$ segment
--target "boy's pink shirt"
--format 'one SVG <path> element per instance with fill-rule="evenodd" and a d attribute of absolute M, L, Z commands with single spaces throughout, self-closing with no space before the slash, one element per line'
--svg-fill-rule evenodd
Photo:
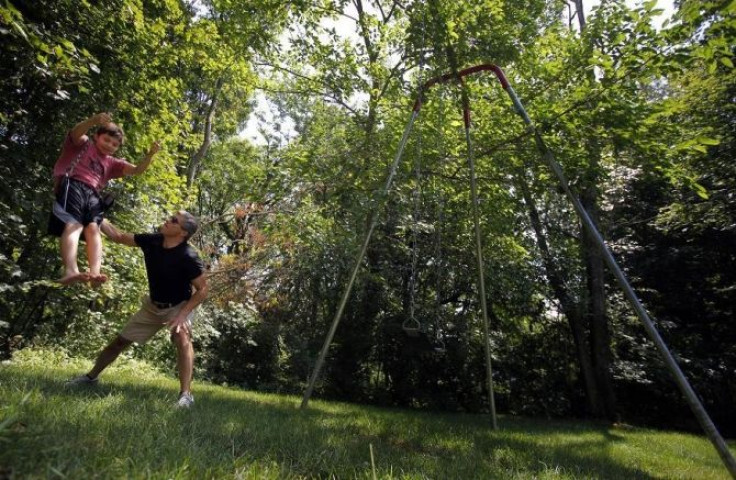
<path fill-rule="evenodd" d="M 125 160 L 100 153 L 93 140 L 88 139 L 89 147 L 83 154 L 70 176 L 88 185 L 99 192 L 103 189 L 109 180 L 124 176 L 124 169 L 127 165 L 134 166 Z M 73 143 L 71 135 L 67 134 L 61 153 L 55 164 L 53 171 L 53 177 L 65 176 L 67 170 L 82 149 L 86 149 L 86 142 L 78 146 Z"/>

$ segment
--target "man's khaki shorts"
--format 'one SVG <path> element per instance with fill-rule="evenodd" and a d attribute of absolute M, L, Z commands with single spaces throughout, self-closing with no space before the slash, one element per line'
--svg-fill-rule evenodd
<path fill-rule="evenodd" d="M 142 299 L 141 308 L 134 314 L 123 328 L 119 335 L 126 339 L 139 344 L 144 344 L 160 330 L 166 326 L 166 323 L 174 318 L 186 303 L 186 300 L 169 308 L 158 308 L 153 304 L 148 296 Z M 188 328 L 191 333 L 192 319 L 192 312 L 187 317 Z"/>

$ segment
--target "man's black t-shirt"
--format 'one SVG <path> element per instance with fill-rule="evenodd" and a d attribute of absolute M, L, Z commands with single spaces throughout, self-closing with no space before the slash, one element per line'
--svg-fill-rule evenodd
<path fill-rule="evenodd" d="M 191 281 L 198 277 L 205 271 L 203 263 L 196 252 L 186 241 L 172 248 L 163 248 L 163 234 L 137 234 L 133 236 L 137 245 L 143 250 L 149 286 L 149 292 L 151 301 L 165 303 L 179 303 L 191 298 L 192 292 Z"/>

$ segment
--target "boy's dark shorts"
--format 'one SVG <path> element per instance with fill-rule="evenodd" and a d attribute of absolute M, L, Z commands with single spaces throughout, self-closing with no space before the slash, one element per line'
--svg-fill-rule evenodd
<path fill-rule="evenodd" d="M 104 208 L 100 196 L 93 188 L 78 180 L 65 178 L 60 185 L 56 197 L 57 209 L 61 210 L 63 214 L 63 219 L 53 212 L 50 215 L 48 227 L 48 234 L 60 237 L 67 223 L 78 223 L 86 227 L 89 224 L 93 222 L 99 225 L 103 219 Z"/>

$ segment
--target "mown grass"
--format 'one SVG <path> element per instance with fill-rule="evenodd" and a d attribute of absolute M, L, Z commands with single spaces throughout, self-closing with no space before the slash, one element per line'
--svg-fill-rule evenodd
<path fill-rule="evenodd" d="M 557 421 L 501 416 L 498 431 L 491 431 L 488 416 L 414 412 L 312 400 L 308 410 L 300 411 L 298 397 L 262 394 L 200 383 L 195 384 L 196 405 L 187 411 L 173 408 L 178 382 L 138 362 L 122 361 L 103 375 L 103 383 L 93 388 L 65 388 L 63 381 L 89 368 L 89 362 L 65 358 L 62 354 L 45 351 L 25 352 L 0 367 L 0 478 L 138 479 L 229 478 L 267 479 L 298 478 L 366 478 L 413 479 L 534 479 L 728 479 L 728 474 L 710 443 L 701 436 L 587 422 Z M 374 452 L 375 470 L 371 466 L 370 448 Z"/>

